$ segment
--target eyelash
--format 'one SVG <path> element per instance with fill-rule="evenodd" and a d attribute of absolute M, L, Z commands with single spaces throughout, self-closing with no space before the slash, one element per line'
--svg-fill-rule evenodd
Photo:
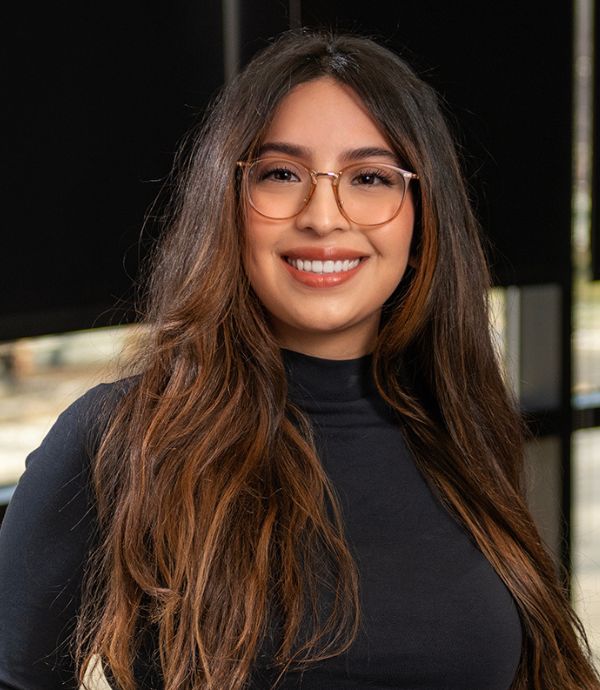
<path fill-rule="evenodd" d="M 287 174 L 291 176 L 296 176 L 295 172 L 287 168 L 279 167 L 266 170 L 261 174 L 260 180 L 262 181 L 276 174 Z"/>
<path fill-rule="evenodd" d="M 367 170 L 362 170 L 356 173 L 353 179 L 364 177 L 374 177 L 381 181 L 385 185 L 391 185 L 391 178 L 389 174 L 379 169 L 365 169 Z"/>

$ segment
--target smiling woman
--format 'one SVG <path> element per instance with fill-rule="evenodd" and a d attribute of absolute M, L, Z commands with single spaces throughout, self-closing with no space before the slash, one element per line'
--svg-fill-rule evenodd
<path fill-rule="evenodd" d="M 331 78 L 321 78 L 297 86 L 280 103 L 261 143 L 259 160 L 246 167 L 245 268 L 252 286 L 268 313 L 274 334 L 283 347 L 330 359 L 347 359 L 367 354 L 375 348 L 382 307 L 400 283 L 408 264 L 414 224 L 414 206 L 401 169 L 389 165 L 398 162 L 396 153 L 355 92 Z M 275 151 L 295 157 L 291 160 L 262 157 Z M 311 169 L 340 171 L 328 173 L 318 172 Z"/>
<path fill-rule="evenodd" d="M 258 57 L 220 94 L 184 163 L 170 226 L 156 257 L 149 284 L 148 337 L 141 349 L 136 376 L 93 389 L 64 413 L 29 462 L 0 531 L 0 589 L 13 595 L 0 601 L 0 686 L 14 690 L 76 688 L 95 659 L 100 660 L 112 685 L 121 689 L 214 690 L 394 688 L 432 690 L 599 690 L 600 684 L 586 650 L 585 637 L 527 510 L 522 486 L 523 430 L 518 411 L 503 385 L 489 331 L 487 269 L 454 147 L 434 93 L 400 58 L 366 38 L 306 32 L 285 34 Z"/>

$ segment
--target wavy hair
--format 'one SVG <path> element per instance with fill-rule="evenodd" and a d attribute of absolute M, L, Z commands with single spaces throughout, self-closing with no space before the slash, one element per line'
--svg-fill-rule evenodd
<path fill-rule="evenodd" d="M 273 661 L 281 673 L 342 652 L 352 644 L 360 621 L 357 570 L 344 537 L 340 507 L 316 454 L 309 421 L 289 400 L 282 356 L 263 309 L 249 284 L 242 266 L 244 211 L 235 161 L 250 159 L 282 99 L 298 84 L 326 76 L 356 91 L 403 163 L 420 176 L 414 192 L 417 212 L 413 265 L 386 306 L 373 358 L 373 374 L 381 395 L 405 420 L 406 436 L 418 466 L 440 500 L 464 525 L 511 592 L 521 617 L 524 642 L 513 690 L 590 690 L 600 688 L 584 635 L 525 505 L 522 477 L 524 435 L 521 417 L 505 388 L 491 341 L 487 305 L 488 271 L 453 142 L 436 95 L 398 56 L 367 38 L 303 31 L 286 33 L 254 59 L 218 97 L 194 137 L 190 153 L 179 162 L 179 186 L 168 232 L 157 253 L 149 285 L 146 318 L 150 328 L 139 370 L 114 408 L 98 443 L 92 470 L 99 529 L 97 547 L 90 556 L 76 638 L 80 683 L 94 654 L 101 658 L 120 689 L 135 690 L 135 662 L 148 638 L 157 639 L 158 657 L 154 661 L 166 690 L 240 690 L 250 677 L 257 654 L 274 620 L 280 625 Z M 325 612 L 319 605 L 324 589 L 334 604 Z"/>

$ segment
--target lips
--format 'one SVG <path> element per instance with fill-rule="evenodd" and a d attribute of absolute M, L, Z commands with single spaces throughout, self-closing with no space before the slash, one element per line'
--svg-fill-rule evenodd
<path fill-rule="evenodd" d="M 307 247 L 300 247 L 289 251 L 282 255 L 288 273 L 297 281 L 307 286 L 320 288 L 333 287 L 350 280 L 362 267 L 368 257 L 356 250 L 334 247 L 325 248 Z"/>

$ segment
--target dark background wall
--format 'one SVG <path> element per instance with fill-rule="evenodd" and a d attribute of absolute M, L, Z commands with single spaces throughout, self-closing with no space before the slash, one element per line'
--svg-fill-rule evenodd
<path fill-rule="evenodd" d="M 139 238 L 144 215 L 171 166 L 177 140 L 199 118 L 209 98 L 223 82 L 221 9 L 218 3 L 180 2 L 143 2 L 134 0 L 122 3 L 45 3 L 33 10 L 27 3 L 19 4 L 11 38 L 11 128 L 9 140 L 9 181 L 0 298 L 0 339 L 45 332 L 98 325 L 130 318 L 131 282 L 150 237 Z"/>
<path fill-rule="evenodd" d="M 167 173 L 179 138 L 198 118 L 224 78 L 224 50 L 227 42 L 222 3 L 175 0 L 169 3 L 136 1 L 118 4 L 54 3 L 41 8 L 19 5 L 7 44 L 10 63 L 7 195 L 1 259 L 0 339 L 120 322 L 131 318 L 132 281 L 154 232 L 152 223 L 141 233 L 144 215 Z M 486 3 L 470 0 L 457 4 L 430 0 L 369 3 L 306 0 L 289 2 L 239 2 L 239 53 L 242 64 L 273 35 L 289 26 L 290 13 L 307 26 L 335 27 L 374 35 L 404 55 L 446 99 L 450 119 L 461 143 L 465 167 L 485 231 L 492 240 L 491 259 L 499 284 L 565 282 L 569 269 L 571 162 L 571 3 Z"/>

